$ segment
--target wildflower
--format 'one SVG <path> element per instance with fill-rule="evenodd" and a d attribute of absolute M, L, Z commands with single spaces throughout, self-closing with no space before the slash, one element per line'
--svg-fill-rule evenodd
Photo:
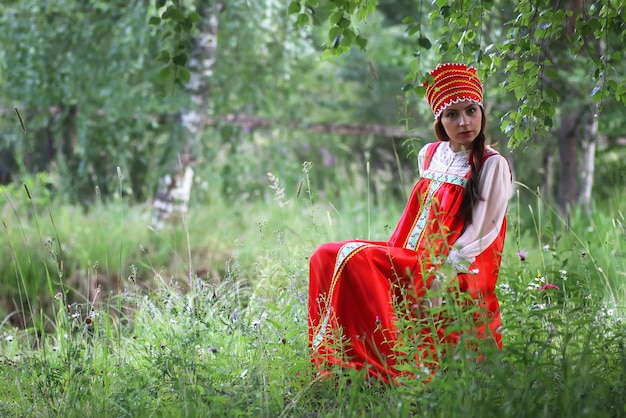
<path fill-rule="evenodd" d="M 535 281 L 532 281 L 527 287 L 528 290 L 532 290 L 537 289 L 541 286 Z"/>
<path fill-rule="evenodd" d="M 271 183 L 269 187 L 270 189 L 274 190 L 274 200 L 278 201 L 279 207 L 283 207 L 289 204 L 289 200 L 285 201 L 286 194 L 285 192 L 285 188 L 279 186 L 279 178 L 274 175 L 270 172 L 268 172 L 267 175 L 270 182 Z"/>
<path fill-rule="evenodd" d="M 550 289 L 560 290 L 560 289 L 557 285 L 549 283 L 546 283 L 546 284 L 538 288 L 539 293 L 540 292 Z"/>
<path fill-rule="evenodd" d="M 10 334 L 6 334 L 5 339 L 5 341 L 10 342 L 12 342 L 14 339 L 13 335 Z"/>
<path fill-rule="evenodd" d="M 520 259 L 521 262 L 525 262 L 528 254 L 527 252 L 523 250 L 519 250 L 517 253 L 517 255 Z"/>
<path fill-rule="evenodd" d="M 540 272 L 538 272 L 537 277 L 532 280 L 531 282 L 527 287 L 528 290 L 534 290 L 539 289 L 542 285 L 546 283 L 546 280 L 544 276 L 542 276 Z"/>
<path fill-rule="evenodd" d="M 324 147 L 320 149 L 320 153 L 323 160 L 325 166 L 333 166 L 335 162 L 334 156 Z"/>
<path fill-rule="evenodd" d="M 510 293 L 511 291 L 510 285 L 507 283 L 499 283 L 497 286 L 500 291 L 506 293 Z"/>
<path fill-rule="evenodd" d="M 545 251 L 549 251 L 550 250 L 550 246 L 547 244 L 543 246 L 543 250 Z"/>

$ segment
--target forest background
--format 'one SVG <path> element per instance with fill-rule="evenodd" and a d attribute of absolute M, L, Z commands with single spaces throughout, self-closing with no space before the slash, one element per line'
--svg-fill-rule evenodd
<path fill-rule="evenodd" d="M 132 1 L 20 0 L 0 4 L 2 50 L 0 54 L 0 216 L 2 220 L 0 295 L 4 363 L 16 368 L 16 355 L 37 359 L 45 379 L 18 390 L 20 396 L 46 395 L 29 408 L 65 412 L 87 401 L 66 388 L 71 380 L 86 373 L 85 359 L 107 357 L 81 338 L 97 329 L 118 341 L 136 341 L 146 318 L 155 319 L 147 345 L 172 344 L 184 332 L 169 322 L 186 309 L 169 310 L 178 303 L 199 303 L 227 323 L 237 311 L 255 329 L 269 316 L 281 342 L 295 341 L 291 357 L 306 358 L 306 314 L 307 256 L 323 241 L 357 238 L 386 240 L 416 179 L 415 151 L 433 139 L 431 111 L 422 96 L 427 72 L 441 61 L 459 61 L 475 66 L 484 81 L 490 143 L 508 157 L 518 186 L 510 206 L 502 292 L 556 284 L 561 301 L 593 299 L 596 308 L 617 324 L 625 312 L 624 260 L 620 245 L 624 235 L 624 165 L 625 65 L 621 49 L 626 33 L 620 2 L 468 0 L 292 1 Z M 251 399 L 250 388 L 260 381 L 250 378 L 240 410 L 256 405 L 267 414 L 297 410 L 302 391 Z M 184 393 L 205 405 L 219 399 L 220 390 L 195 393 L 196 386 L 183 384 Z M 145 412 L 157 407 L 135 393 L 146 404 L 116 401 L 122 410 Z M 367 402 L 330 406 L 330 414 L 373 407 Z M 233 366 L 241 379 L 255 369 L 262 382 L 269 369 Z M 529 315 L 537 301 L 526 294 L 524 314 L 511 308 L 510 316 Z M 47 346 L 64 354 L 56 362 L 35 351 Z M 218 350 L 213 342 L 202 341 L 211 359 Z M 625 368 L 623 346 L 613 359 L 619 363 Z M 160 390 L 157 398 L 167 406 L 172 400 Z M 162 371 L 177 365 L 163 360 L 157 368 Z M 509 338 L 523 342 L 524 329 Z M 7 401 L 5 411 L 23 411 Z M 217 304 L 203 299 L 208 288 Z M 103 377 L 112 399 L 118 394 Z M 234 398 L 225 394 L 217 410 Z M 82 371 L 67 367 L 80 359 Z M 265 345 L 256 361 L 269 355 Z M 171 335 L 156 333 L 157 323 Z M 71 328 L 81 341 L 67 338 Z M 608 391 L 617 397 L 623 386 Z M 201 376 L 195 364 L 193 379 Z"/>

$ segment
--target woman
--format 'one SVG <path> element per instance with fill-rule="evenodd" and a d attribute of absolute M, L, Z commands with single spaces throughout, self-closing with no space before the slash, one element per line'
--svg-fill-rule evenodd
<path fill-rule="evenodd" d="M 415 367 L 437 368 L 440 343 L 458 342 L 459 333 L 447 331 L 441 312 L 425 302 L 435 288 L 465 293 L 482 312 L 476 314 L 471 335 L 491 339 L 501 349 L 499 305 L 495 293 L 506 229 L 505 215 L 512 184 L 510 169 L 505 158 L 485 144 L 485 117 L 482 98 L 482 85 L 474 69 L 463 64 L 445 63 L 431 71 L 432 83 L 426 83 L 426 98 L 435 116 L 434 130 L 438 141 L 424 146 L 418 154 L 419 180 L 414 187 L 398 224 L 387 243 L 358 240 L 322 244 L 310 258 L 309 311 L 309 340 L 313 359 L 323 374 L 334 364 L 357 369 L 366 368 L 368 375 L 380 377 L 385 380 L 393 379 L 407 370 L 406 363 L 401 367 L 401 358 L 412 358 Z M 454 271 L 457 275 L 443 284 L 441 271 Z M 402 319 L 413 319 L 417 327 L 401 328 Z"/>

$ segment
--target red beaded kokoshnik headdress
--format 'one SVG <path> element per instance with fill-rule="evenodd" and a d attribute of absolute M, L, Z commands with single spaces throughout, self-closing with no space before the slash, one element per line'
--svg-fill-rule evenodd
<path fill-rule="evenodd" d="M 433 112 L 436 120 L 440 116 L 445 109 L 451 105 L 464 101 L 470 101 L 483 106 L 483 93 L 482 84 L 476 73 L 476 69 L 460 63 L 445 63 L 439 65 L 430 73 L 434 78 L 432 84 L 425 83 L 426 91 L 426 98 Z"/>

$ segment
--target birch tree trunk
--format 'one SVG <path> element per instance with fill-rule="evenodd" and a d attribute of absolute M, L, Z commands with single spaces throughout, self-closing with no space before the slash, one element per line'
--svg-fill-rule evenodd
<path fill-rule="evenodd" d="M 595 165 L 595 153 L 598 134 L 598 118 L 595 114 L 590 117 L 585 130 L 585 134 L 583 140 L 583 152 L 581 173 L 582 191 L 580 197 L 580 203 L 587 214 L 591 215 L 591 204 L 592 190 L 594 181 Z"/>
<path fill-rule="evenodd" d="M 587 118 L 583 138 L 583 150 L 581 180 L 582 182 L 582 192 L 580 196 L 580 203 L 587 214 L 591 216 L 591 201 L 595 169 L 595 154 L 598 135 L 598 115 L 599 109 L 597 104 L 592 105 L 593 113 Z M 605 52 L 605 44 L 603 39 L 597 39 L 595 49 L 599 59 Z M 599 82 L 596 87 L 601 88 Z"/>
<path fill-rule="evenodd" d="M 219 15 L 223 8 L 223 3 L 217 3 L 206 6 L 199 6 L 198 12 L 202 18 L 199 24 L 199 34 L 196 39 L 189 65 L 191 79 L 186 87 L 191 95 L 192 108 L 180 110 L 180 119 L 183 129 L 183 137 L 184 145 L 171 172 L 160 180 L 157 195 L 153 204 L 153 212 L 152 225 L 154 229 L 161 229 L 168 223 L 181 218 L 187 212 L 193 183 L 195 158 L 194 153 L 206 127 L 209 114 L 209 105 L 210 82 L 217 53 Z"/>

